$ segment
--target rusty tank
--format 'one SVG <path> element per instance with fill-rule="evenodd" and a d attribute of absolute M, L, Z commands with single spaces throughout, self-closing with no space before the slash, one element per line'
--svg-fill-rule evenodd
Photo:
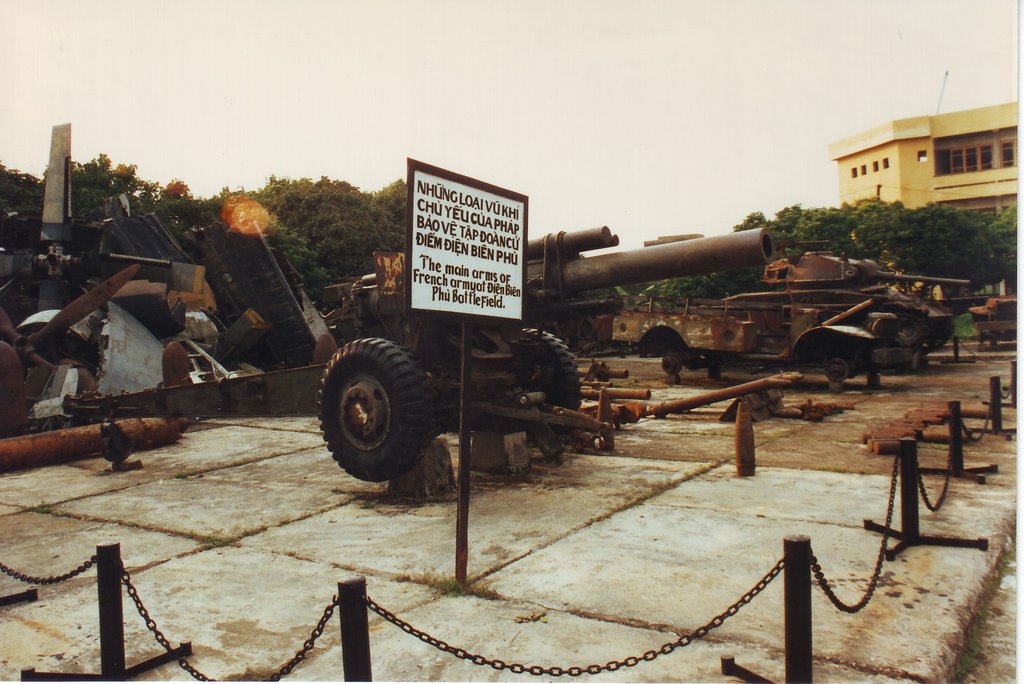
<path fill-rule="evenodd" d="M 724 365 L 777 365 L 821 368 L 830 381 L 840 383 L 861 373 L 873 374 L 888 368 L 917 368 L 926 354 L 944 344 L 953 334 L 953 312 L 940 303 L 887 286 L 886 282 L 903 282 L 946 287 L 965 287 L 969 281 L 889 272 L 871 260 L 852 260 L 826 252 L 810 252 L 773 261 L 765 267 L 764 282 L 785 285 L 785 291 L 745 293 L 723 299 L 647 300 L 646 305 L 620 312 L 612 321 L 612 339 L 635 344 L 643 357 L 661 355 L 668 382 L 678 382 L 681 369 L 707 368 L 710 375 L 717 376 Z"/>
<path fill-rule="evenodd" d="M 553 331 L 577 318 L 615 311 L 622 305 L 612 286 L 764 265 L 772 258 L 773 244 L 767 231 L 751 231 L 587 257 L 584 253 L 617 245 L 618 240 L 606 226 L 576 233 L 556 233 L 528 242 L 524 325 L 475 326 L 471 343 L 473 362 L 474 429 L 503 433 L 522 431 L 547 455 L 556 456 L 563 448 L 563 439 L 578 429 L 598 433 L 611 428 L 577 411 L 581 402 L 580 376 L 573 353 Z M 327 365 L 319 386 L 318 403 L 323 435 L 335 460 L 351 475 L 371 482 L 392 479 L 414 468 L 426 444 L 440 433 L 457 430 L 459 417 L 460 325 L 431 318 L 406 316 L 403 253 L 377 253 L 375 272 L 327 288 L 324 299 L 336 307 L 326 318 L 341 347 Z"/>

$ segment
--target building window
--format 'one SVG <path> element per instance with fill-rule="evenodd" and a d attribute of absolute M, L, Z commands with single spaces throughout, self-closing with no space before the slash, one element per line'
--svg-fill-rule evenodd
<path fill-rule="evenodd" d="M 890 168 L 889 159 L 890 158 L 883 158 L 882 163 L 883 169 L 887 169 Z"/>
<path fill-rule="evenodd" d="M 918 162 L 928 162 L 928 157 L 926 150 L 919 150 L 917 154 L 917 158 Z"/>
<path fill-rule="evenodd" d="M 857 178 L 858 176 L 858 170 L 856 166 L 855 166 L 851 168 L 851 177 L 853 178 Z"/>
<path fill-rule="evenodd" d="M 936 175 L 944 175 L 992 169 L 992 146 L 987 144 L 965 147 L 942 150 L 936 151 Z"/>
<path fill-rule="evenodd" d="M 1006 167 L 1015 166 L 1015 141 L 1005 141 L 1001 143 L 1001 166 Z"/>
<path fill-rule="evenodd" d="M 867 175 L 867 169 L 866 165 L 861 165 L 860 170 L 861 175 Z"/>
<path fill-rule="evenodd" d="M 877 161 L 873 161 L 872 164 L 872 168 L 873 172 L 878 172 L 879 170 L 879 162 Z"/>

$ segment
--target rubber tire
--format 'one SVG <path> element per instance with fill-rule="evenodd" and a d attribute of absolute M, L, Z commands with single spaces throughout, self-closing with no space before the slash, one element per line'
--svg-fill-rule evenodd
<path fill-rule="evenodd" d="M 826 359 L 823 365 L 823 369 L 824 373 L 829 380 L 833 382 L 842 382 L 855 376 L 856 371 L 852 363 L 848 360 L 842 357 L 831 357 Z"/>
<path fill-rule="evenodd" d="M 547 403 L 575 410 L 579 409 L 582 402 L 581 384 L 578 367 L 574 356 L 563 341 L 554 335 L 543 331 L 540 335 L 540 340 L 545 349 L 545 363 L 553 369 L 552 378 L 546 387 L 542 388 L 547 398 Z"/>
<path fill-rule="evenodd" d="M 362 338 L 354 341 L 339 349 L 328 363 L 319 383 L 317 403 L 323 437 L 335 461 L 349 474 L 364 481 L 381 482 L 401 476 L 416 466 L 429 442 L 439 434 L 428 377 L 410 352 L 394 342 L 379 338 Z M 373 382 L 382 392 L 388 408 L 382 412 L 382 434 L 375 443 L 359 442 L 343 424 L 342 401 L 356 382 Z"/>

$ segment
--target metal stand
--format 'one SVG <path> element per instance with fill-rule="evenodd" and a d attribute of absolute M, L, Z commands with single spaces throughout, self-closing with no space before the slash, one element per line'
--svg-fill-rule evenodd
<path fill-rule="evenodd" d="M 988 538 L 970 539 L 921 535 L 919 529 L 918 484 L 919 473 L 917 455 L 917 444 L 914 438 L 907 437 L 900 440 L 900 470 L 901 530 L 895 530 L 869 520 L 864 520 L 864 529 L 888 535 L 900 541 L 895 546 L 885 550 L 886 560 L 892 561 L 900 552 L 912 546 L 925 545 L 970 548 L 988 550 Z"/>
<path fill-rule="evenodd" d="M 22 670 L 21 681 L 124 681 L 141 673 L 163 664 L 175 661 L 191 654 L 191 642 L 184 642 L 174 649 L 130 667 L 126 667 L 123 616 L 123 607 L 121 590 L 122 566 L 119 543 L 97 546 L 97 557 L 96 561 L 99 615 L 101 672 L 97 674 L 89 673 L 63 673 L 37 672 L 34 668 Z"/>
<path fill-rule="evenodd" d="M 26 602 L 38 600 L 38 591 L 35 587 L 28 590 L 4 596 L 0 596 L 0 606 L 10 605 L 22 602 Z"/>
<path fill-rule="evenodd" d="M 812 554 L 810 538 L 802 535 L 786 536 L 784 542 L 785 677 L 787 683 L 811 683 L 813 675 L 812 618 L 811 594 L 812 590 L 811 561 Z M 722 675 L 735 677 L 749 683 L 758 684 L 771 682 L 760 675 L 737 665 L 733 656 L 725 656 L 721 658 Z"/>
<path fill-rule="evenodd" d="M 993 465 L 964 467 L 963 440 L 963 428 L 961 406 L 960 401 L 949 401 L 948 406 L 948 421 L 950 441 L 950 477 L 970 480 L 980 484 L 986 484 L 986 479 L 984 473 L 998 473 L 998 465 Z M 945 475 L 947 471 L 943 469 L 922 467 L 918 471 L 923 474 L 936 474 Z"/>
<path fill-rule="evenodd" d="M 946 359 L 942 360 L 943 365 L 944 364 L 974 363 L 976 359 L 972 357 L 965 359 L 960 359 L 960 341 L 959 337 L 954 335 L 952 339 L 953 349 L 953 356 L 952 360 Z"/>
<path fill-rule="evenodd" d="M 364 576 L 356 576 L 338 584 L 338 601 L 341 634 L 344 681 L 349 682 L 354 681 L 363 682 L 372 681 L 366 594 L 366 582 Z"/>
<path fill-rule="evenodd" d="M 457 492 L 455 581 L 461 585 L 466 584 L 468 559 L 468 522 L 470 502 L 471 436 L 472 421 L 471 410 L 472 393 L 471 389 L 473 325 L 465 322 L 462 325 L 462 336 L 460 388 L 460 403 L 459 462 Z"/>
<path fill-rule="evenodd" d="M 991 433 L 995 435 L 999 435 L 1003 432 L 1002 419 L 1002 390 L 1000 376 L 990 376 L 990 394 L 989 405 Z"/>

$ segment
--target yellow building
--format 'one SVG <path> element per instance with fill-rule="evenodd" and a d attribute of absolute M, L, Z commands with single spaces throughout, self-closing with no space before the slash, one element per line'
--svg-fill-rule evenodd
<path fill-rule="evenodd" d="M 909 208 L 921 207 L 929 203 L 943 203 L 966 209 L 999 210 L 1017 201 L 1017 135 L 1018 105 L 1014 102 L 1005 104 L 932 116 L 923 116 L 892 121 L 836 142 L 829 146 L 830 157 L 838 163 L 840 203 L 850 203 L 867 198 L 878 198 L 884 201 L 899 201 Z"/>

